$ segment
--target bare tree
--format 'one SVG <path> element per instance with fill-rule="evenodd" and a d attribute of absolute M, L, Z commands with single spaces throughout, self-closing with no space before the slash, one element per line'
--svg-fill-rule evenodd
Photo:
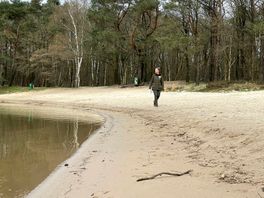
<path fill-rule="evenodd" d="M 77 89 L 80 85 L 80 72 L 83 60 L 84 52 L 84 36 L 86 30 L 89 25 L 87 18 L 88 4 L 87 0 L 68 0 L 65 4 L 66 13 L 65 17 L 62 21 L 62 23 L 64 27 L 68 32 L 68 44 L 74 55 L 75 70 L 75 74 L 74 85 Z"/>

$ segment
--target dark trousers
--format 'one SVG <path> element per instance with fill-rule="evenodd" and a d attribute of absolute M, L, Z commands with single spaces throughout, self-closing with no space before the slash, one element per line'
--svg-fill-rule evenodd
<path fill-rule="evenodd" d="M 154 96 L 154 105 L 157 106 L 158 106 L 158 100 L 160 96 L 161 91 L 159 90 L 153 90 Z"/>

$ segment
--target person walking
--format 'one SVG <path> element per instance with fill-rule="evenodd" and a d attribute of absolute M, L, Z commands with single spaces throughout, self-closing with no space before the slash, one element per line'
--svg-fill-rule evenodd
<path fill-rule="evenodd" d="M 160 98 L 160 94 L 164 89 L 164 83 L 160 70 L 160 68 L 158 67 L 155 68 L 155 73 L 153 74 L 149 84 L 149 89 L 152 89 L 154 94 L 154 106 L 157 107 L 158 107 L 158 99 Z"/>

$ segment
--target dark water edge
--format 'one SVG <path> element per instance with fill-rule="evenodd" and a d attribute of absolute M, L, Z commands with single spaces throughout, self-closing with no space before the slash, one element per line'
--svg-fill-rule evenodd
<path fill-rule="evenodd" d="M 23 197 L 32 190 L 46 178 L 57 166 L 59 164 L 71 156 L 80 146 L 94 131 L 100 127 L 100 123 L 88 123 L 78 120 L 78 118 L 68 119 L 44 118 L 33 116 L 28 111 L 23 115 L 8 111 L 7 109 L 1 109 L 0 105 L 0 198 Z"/>

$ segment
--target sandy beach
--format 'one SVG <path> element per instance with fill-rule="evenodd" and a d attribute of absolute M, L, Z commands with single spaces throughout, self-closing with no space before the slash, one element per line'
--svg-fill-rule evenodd
<path fill-rule="evenodd" d="M 77 198 L 132 198 L 136 197 L 149 198 L 243 198 L 259 198 L 264 197 L 264 158 L 262 150 L 264 146 L 264 108 L 263 91 L 253 92 L 209 93 L 179 92 L 164 92 L 161 96 L 159 108 L 153 107 L 153 96 L 146 87 L 132 88 L 106 87 L 89 88 L 84 87 L 77 89 L 57 88 L 40 91 L 0 95 L 0 105 L 30 105 L 72 110 L 77 110 L 81 112 L 96 113 L 105 123 L 91 138 L 90 137 L 72 157 L 64 162 L 42 183 L 27 196 L 29 197 L 58 198 L 62 197 Z M 188 170 L 193 170 L 191 174 L 179 177 L 169 176 L 163 176 L 152 180 L 137 182 L 139 178 L 151 176 L 161 172 L 183 172 Z M 63 166 L 66 162 L 70 166 Z"/>

